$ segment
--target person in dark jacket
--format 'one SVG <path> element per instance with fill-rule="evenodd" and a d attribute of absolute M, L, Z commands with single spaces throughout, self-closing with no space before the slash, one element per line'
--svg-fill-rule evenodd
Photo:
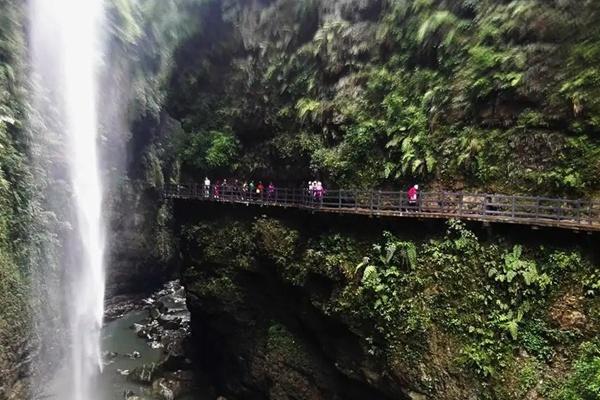
<path fill-rule="evenodd" d="M 276 189 L 274 184 L 272 183 L 274 182 L 270 182 L 267 188 L 267 192 L 268 200 L 272 201 L 275 199 L 275 195 Z"/>

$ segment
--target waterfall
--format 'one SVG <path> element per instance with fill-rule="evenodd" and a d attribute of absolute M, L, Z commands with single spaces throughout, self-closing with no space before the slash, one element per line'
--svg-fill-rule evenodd
<path fill-rule="evenodd" d="M 52 195 L 63 198 L 50 200 L 63 206 L 67 211 L 61 210 L 70 222 L 71 230 L 60 240 L 65 243 L 58 273 L 60 283 L 53 289 L 61 292 L 57 306 L 65 317 L 60 337 L 54 338 L 63 349 L 60 360 L 52 360 L 57 369 L 53 391 L 49 396 L 62 400 L 93 400 L 99 397 L 95 381 L 101 369 L 100 331 L 104 313 L 104 269 L 103 264 L 104 242 L 102 214 L 102 189 L 98 155 L 97 81 L 102 51 L 100 29 L 103 17 L 103 0 L 30 0 L 31 53 L 34 87 L 34 105 L 44 122 L 38 134 L 47 135 L 54 129 L 59 140 L 62 171 L 54 172 L 57 181 L 64 180 L 70 192 Z"/>

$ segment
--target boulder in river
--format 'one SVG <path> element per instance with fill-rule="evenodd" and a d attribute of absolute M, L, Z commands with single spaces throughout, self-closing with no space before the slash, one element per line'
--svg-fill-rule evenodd
<path fill-rule="evenodd" d="M 190 371 L 177 371 L 175 372 L 167 373 L 162 377 L 154 381 L 152 385 L 153 389 L 153 394 L 162 399 L 166 400 L 170 400 L 193 392 L 194 384 L 194 374 Z"/>
<path fill-rule="evenodd" d="M 150 364 L 135 368 L 128 374 L 128 379 L 133 382 L 144 384 L 151 384 L 155 376 L 158 371 L 158 365 L 154 363 Z"/>
<path fill-rule="evenodd" d="M 158 321 L 160 325 L 166 329 L 171 330 L 175 330 L 179 328 L 181 326 L 182 320 L 179 316 L 175 315 L 166 314 L 162 314 L 158 317 Z"/>

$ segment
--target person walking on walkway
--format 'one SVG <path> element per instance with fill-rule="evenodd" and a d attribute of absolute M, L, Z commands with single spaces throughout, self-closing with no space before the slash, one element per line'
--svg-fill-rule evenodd
<path fill-rule="evenodd" d="M 419 185 L 414 185 L 408 190 L 407 194 L 408 198 L 408 202 L 411 207 L 415 207 L 417 204 L 418 199 L 419 195 Z"/>
<path fill-rule="evenodd" d="M 256 190 L 255 184 L 253 180 L 251 180 L 248 186 L 249 198 L 252 201 L 255 197 L 255 188 Z"/>
<path fill-rule="evenodd" d="M 276 189 L 274 184 L 272 183 L 274 182 L 270 182 L 267 188 L 267 192 L 268 200 L 270 201 L 274 201 L 275 199 L 275 195 Z"/>
<path fill-rule="evenodd" d="M 230 197 L 230 186 L 227 181 L 227 179 L 223 179 L 221 186 L 220 192 L 221 198 L 225 200 L 229 198 L 227 197 Z"/>
<path fill-rule="evenodd" d="M 241 187 L 241 197 L 244 202 L 248 197 L 248 183 L 245 181 L 244 181 Z"/>
<path fill-rule="evenodd" d="M 219 199 L 220 198 L 221 190 L 221 184 L 220 180 L 217 180 L 213 188 L 213 196 L 215 199 Z"/>
<path fill-rule="evenodd" d="M 238 179 L 234 179 L 234 181 L 232 187 L 232 193 L 235 200 L 241 200 L 241 188 L 240 183 Z"/>
<path fill-rule="evenodd" d="M 264 192 L 265 188 L 262 182 L 263 181 L 259 181 L 257 186 L 256 189 L 256 194 L 257 194 L 259 199 L 262 199 L 264 195 Z"/>
<path fill-rule="evenodd" d="M 315 184 L 313 181 L 309 181 L 308 184 L 308 197 L 311 202 L 315 199 Z"/>
<path fill-rule="evenodd" d="M 318 201 L 320 206 L 322 204 L 323 200 L 324 193 L 324 189 L 323 185 L 321 181 L 316 181 L 315 184 L 315 188 L 316 198 Z"/>
<path fill-rule="evenodd" d="M 208 198 L 210 196 L 211 182 L 209 178 L 207 177 L 205 177 L 204 184 L 204 197 Z"/>

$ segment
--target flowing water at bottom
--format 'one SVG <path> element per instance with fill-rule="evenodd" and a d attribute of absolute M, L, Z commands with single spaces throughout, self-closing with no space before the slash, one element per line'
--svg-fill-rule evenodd
<path fill-rule="evenodd" d="M 119 301 L 109 307 L 107 317 L 110 321 L 104 324 L 101 335 L 104 367 L 97 386 L 100 400 L 163 400 L 167 399 L 182 400 L 211 400 L 215 397 L 206 384 L 201 384 L 192 371 L 194 367 L 186 356 L 185 349 L 190 333 L 189 327 L 190 315 L 185 303 L 185 293 L 178 281 L 172 281 L 148 298 L 142 299 Z"/>
<path fill-rule="evenodd" d="M 131 326 L 144 320 L 148 315 L 148 311 L 134 311 L 116 320 L 106 323 L 102 331 L 102 347 L 106 353 L 115 354 L 115 356 L 107 357 L 101 379 L 101 384 L 104 400 L 124 399 L 124 393 L 131 391 L 135 393 L 142 394 L 153 400 L 149 388 L 130 381 L 121 371 L 130 371 L 136 368 L 159 362 L 162 349 L 154 349 L 141 338 L 137 336 Z M 135 352 L 139 354 L 138 358 L 129 357 Z"/>
<path fill-rule="evenodd" d="M 142 400 L 164 400 L 164 398 L 153 394 L 151 386 L 139 384 L 131 381 L 122 371 L 131 371 L 137 368 L 157 363 L 161 360 L 162 348 L 154 349 L 143 339 L 139 337 L 132 328 L 133 324 L 140 323 L 147 319 L 149 312 L 145 310 L 129 312 L 120 318 L 105 324 L 102 330 L 102 345 L 105 355 L 104 369 L 100 379 L 100 385 L 103 400 L 123 400 L 128 392 L 134 393 Z M 197 394 L 178 397 L 177 400 L 209 400 L 208 394 L 199 388 Z M 135 358 L 128 356 L 137 353 Z"/>

